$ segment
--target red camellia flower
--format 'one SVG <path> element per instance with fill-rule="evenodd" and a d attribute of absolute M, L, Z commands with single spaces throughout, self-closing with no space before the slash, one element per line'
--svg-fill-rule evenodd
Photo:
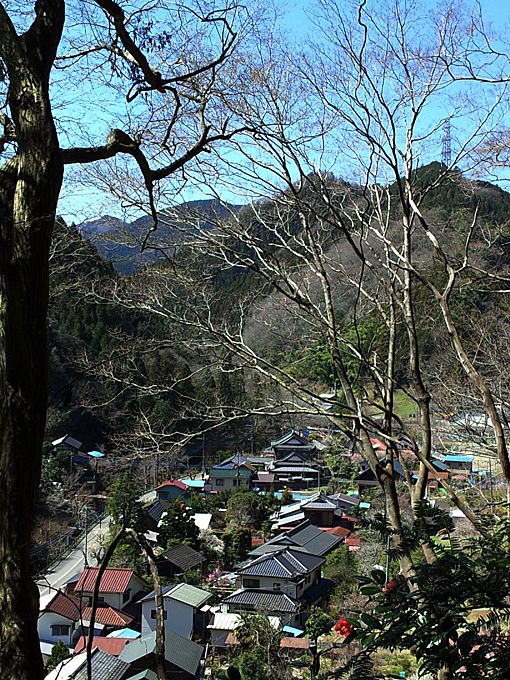
<path fill-rule="evenodd" d="M 386 587 L 382 589 L 383 594 L 388 595 L 396 592 L 397 590 L 397 580 L 395 579 L 391 579 L 386 585 Z"/>
<path fill-rule="evenodd" d="M 348 620 L 344 618 L 340 618 L 335 626 L 335 631 L 341 635 L 345 637 L 349 636 L 353 631 L 353 626 Z"/>

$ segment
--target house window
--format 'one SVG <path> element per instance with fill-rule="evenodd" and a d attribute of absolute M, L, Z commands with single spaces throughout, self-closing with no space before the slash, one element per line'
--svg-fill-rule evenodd
<path fill-rule="evenodd" d="M 273 590 L 279 591 L 280 589 L 281 591 L 281 584 L 279 583 L 274 582 L 273 585 Z"/>
<path fill-rule="evenodd" d="M 69 625 L 52 625 L 51 628 L 52 632 L 52 636 L 67 636 L 69 633 Z"/>
<path fill-rule="evenodd" d="M 224 486 L 225 480 L 223 479 L 216 479 L 216 486 Z"/>
<path fill-rule="evenodd" d="M 260 588 L 260 580 L 258 579 L 252 579 L 246 578 L 248 579 L 243 579 L 243 587 L 246 588 L 256 588 L 256 589 Z"/>
<path fill-rule="evenodd" d="M 131 588 L 129 588 L 124 592 L 123 597 L 123 604 L 125 604 L 130 598 Z"/>
<path fill-rule="evenodd" d="M 151 619 L 155 620 L 156 618 L 156 610 L 151 610 Z M 163 616 L 164 620 L 167 620 L 168 611 L 167 613 L 166 609 L 163 613 Z"/>

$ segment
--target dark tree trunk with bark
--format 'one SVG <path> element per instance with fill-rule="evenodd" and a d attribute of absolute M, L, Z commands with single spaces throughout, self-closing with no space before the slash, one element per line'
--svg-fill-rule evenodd
<path fill-rule="evenodd" d="M 17 154 L 0 169 L 0 611 L 0 676 L 14 680 L 40 679 L 44 675 L 37 631 L 38 591 L 29 573 L 31 530 L 39 486 L 48 392 L 48 352 L 46 338 L 46 316 L 48 300 L 48 255 L 56 209 L 63 173 L 63 166 L 49 100 L 49 76 L 64 22 L 64 3 L 60 0 L 42 0 L 36 4 L 36 19 L 24 35 L 18 36 L 4 9 L 0 6 L 0 53 L 9 75 L 9 104 L 16 133 Z"/>

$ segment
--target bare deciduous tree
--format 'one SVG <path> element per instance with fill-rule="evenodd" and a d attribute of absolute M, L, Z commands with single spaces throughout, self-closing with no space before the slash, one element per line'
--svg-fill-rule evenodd
<path fill-rule="evenodd" d="M 87 3 L 58 0 L 40 0 L 24 3 L 0 3 L 0 55 L 2 74 L 0 116 L 0 150 L 4 159 L 0 174 L 1 247 L 0 268 L 0 543 L 1 675 L 15 679 L 42 678 L 43 669 L 36 627 L 38 612 L 37 590 L 31 579 L 29 554 L 32 520 L 38 492 L 48 390 L 48 356 L 45 325 L 48 300 L 48 264 L 51 238 L 65 166 L 108 160 L 114 164 L 128 158 L 140 173 L 147 206 L 156 222 L 154 202 L 161 181 L 178 175 L 185 181 L 185 167 L 218 142 L 230 139 L 237 129 L 218 104 L 227 79 L 225 65 L 230 60 L 233 75 L 236 71 L 234 55 L 243 39 L 249 15 L 234 4 L 223 5 L 214 3 L 181 5 L 158 0 L 148 9 L 143 3 L 102 0 Z"/>

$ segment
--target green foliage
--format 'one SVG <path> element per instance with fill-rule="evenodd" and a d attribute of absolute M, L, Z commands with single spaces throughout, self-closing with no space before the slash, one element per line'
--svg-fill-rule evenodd
<path fill-rule="evenodd" d="M 410 546 L 404 547 L 409 553 L 417 536 L 434 547 L 438 559 L 431 564 L 425 563 L 416 565 L 415 574 L 408 579 L 398 577 L 385 584 L 383 572 L 373 570 L 371 577 L 358 577 L 362 584 L 360 592 L 368 597 L 372 611 L 361 614 L 357 627 L 357 639 L 370 648 L 410 649 L 420 661 L 420 673 L 436 673 L 443 668 L 449 668 L 455 678 L 463 668 L 461 677 L 466 680 L 473 680 L 483 677 L 505 678 L 510 666 L 510 644 L 507 622 L 510 611 L 508 600 L 510 593 L 510 555 L 508 551 L 510 524 L 506 519 L 499 522 L 481 538 L 470 541 L 461 547 L 449 534 L 451 526 L 440 514 L 428 518 L 432 521 L 424 524 L 419 522 L 426 516 L 423 510 L 411 535 Z M 430 526 L 431 522 L 444 528 L 450 540 L 439 542 L 430 540 Z M 476 615 L 476 610 L 483 610 L 483 614 Z"/>
<path fill-rule="evenodd" d="M 274 678 L 281 680 L 290 676 L 280 649 L 280 642 L 283 636 L 283 632 L 272 625 L 267 616 L 248 613 L 241 613 L 239 622 L 233 631 L 239 643 L 239 656 L 236 662 L 243 680 L 270 680 Z"/>
<path fill-rule="evenodd" d="M 358 466 L 350 460 L 348 456 L 341 455 L 333 453 L 326 456 L 326 463 L 329 469 L 336 478 L 351 479 L 358 473 Z"/>
<path fill-rule="evenodd" d="M 108 492 L 106 511 L 113 519 L 114 523 L 118 524 L 121 522 L 127 527 L 135 526 L 140 517 L 141 511 L 141 504 L 138 500 L 140 495 L 140 491 L 130 474 L 126 472 L 115 480 L 109 487 Z"/>
<path fill-rule="evenodd" d="M 47 661 L 45 669 L 47 674 L 48 674 L 57 667 L 60 662 L 72 656 L 63 640 L 59 640 L 53 647 L 50 655 Z"/>
<path fill-rule="evenodd" d="M 293 503 L 294 499 L 291 491 L 286 487 L 285 487 L 281 495 L 280 501 L 282 506 L 288 505 Z"/>
<path fill-rule="evenodd" d="M 324 571 L 325 576 L 330 579 L 335 583 L 335 596 L 340 599 L 344 599 L 356 590 L 357 582 L 355 576 L 358 566 L 358 561 L 355 552 L 349 551 L 349 547 L 346 545 L 338 548 L 332 552 L 327 556 Z"/>
<path fill-rule="evenodd" d="M 199 530 L 195 523 L 191 518 L 191 512 L 181 501 L 174 499 L 169 502 L 160 524 L 158 541 L 161 546 L 168 549 L 174 545 L 184 543 L 196 549 L 199 547 Z"/>
<path fill-rule="evenodd" d="M 201 584 L 202 580 L 202 573 L 200 569 L 192 569 L 184 572 L 183 577 L 183 581 L 188 584 L 197 586 Z"/>
<path fill-rule="evenodd" d="M 131 568 L 138 573 L 143 573 L 144 569 L 144 558 L 139 545 L 131 535 L 127 534 L 121 538 L 116 547 L 110 562 L 110 566 L 127 568 Z M 106 548 L 111 543 L 121 528 L 120 524 L 111 523 L 109 527 L 109 534 Z"/>
<path fill-rule="evenodd" d="M 43 456 L 43 460 L 42 475 L 44 480 L 50 482 L 61 482 L 70 469 L 71 463 L 71 455 L 70 451 L 61 449 L 55 451 L 51 450 Z"/>
<path fill-rule="evenodd" d="M 316 640 L 321 636 L 329 633 L 334 625 L 334 622 L 329 615 L 324 612 L 318 607 L 312 607 L 310 615 L 305 624 L 305 630 L 307 637 Z"/>
<path fill-rule="evenodd" d="M 265 496 L 261 494 L 241 488 L 235 490 L 227 501 L 227 511 L 226 520 L 238 525 L 256 529 L 260 529 L 264 521 L 269 518 L 270 510 Z"/>
<path fill-rule="evenodd" d="M 224 550 L 224 558 L 226 563 L 231 566 L 243 561 L 246 559 L 249 552 L 251 550 L 252 538 L 251 529 L 244 527 L 232 526 L 229 531 L 223 534 Z"/>

